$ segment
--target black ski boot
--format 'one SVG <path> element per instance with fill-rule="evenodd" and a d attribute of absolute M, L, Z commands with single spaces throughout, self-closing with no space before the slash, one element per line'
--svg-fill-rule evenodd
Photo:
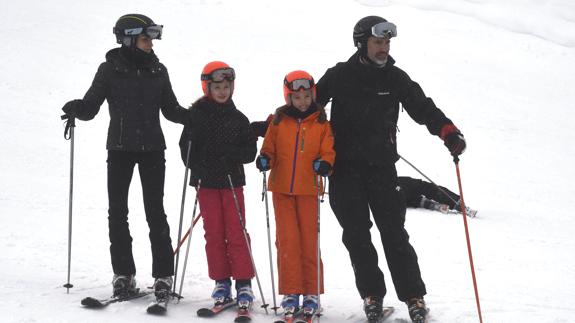
<path fill-rule="evenodd" d="M 428 309 L 423 298 L 424 297 L 415 297 L 406 302 L 411 320 L 415 323 L 423 323 L 427 322 Z"/>
<path fill-rule="evenodd" d="M 383 298 L 380 296 L 369 296 L 364 299 L 364 310 L 369 323 L 379 322 L 383 315 Z"/>
<path fill-rule="evenodd" d="M 120 298 L 128 297 L 134 295 L 139 291 L 136 288 L 136 281 L 133 275 L 114 275 L 112 283 L 113 287 L 113 297 Z"/>
<path fill-rule="evenodd" d="M 173 281 L 172 276 L 166 276 L 168 277 L 156 278 L 153 286 L 154 290 L 154 293 L 156 297 L 156 301 L 153 302 L 148 306 L 147 311 L 150 314 L 163 314 L 167 311 L 167 307 L 170 297 Z"/>

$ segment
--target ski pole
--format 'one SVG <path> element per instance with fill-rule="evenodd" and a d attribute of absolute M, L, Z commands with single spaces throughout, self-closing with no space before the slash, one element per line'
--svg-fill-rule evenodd
<path fill-rule="evenodd" d="M 185 198 L 186 194 L 189 169 L 189 164 L 191 145 L 191 139 L 188 143 L 186 159 L 185 168 L 185 173 L 183 187 L 181 203 L 180 216 L 179 222 L 178 237 L 177 241 L 179 242 L 181 240 L 182 228 L 183 218 L 184 214 Z M 175 263 L 174 278 L 177 283 L 177 278 L 179 262 L 179 245 L 176 252 L 175 250 L 176 258 Z M 174 284 L 172 292 L 175 294 L 176 284 Z"/>
<path fill-rule="evenodd" d="M 191 231 L 191 228 L 195 227 L 196 223 L 198 222 L 201 217 L 201 212 L 195 219 L 193 222 L 192 227 L 188 229 L 182 238 L 181 241 L 179 241 L 178 245 L 175 250 L 174 253 L 174 255 L 178 252 L 181 247 L 186 240 L 189 235 Z"/>
<path fill-rule="evenodd" d="M 186 249 L 186 253 L 183 266 L 182 271 L 180 286 L 178 294 L 178 303 L 182 295 L 183 285 L 184 281 L 188 258 L 190 248 L 192 231 L 195 222 L 196 212 L 198 201 L 198 197 L 201 185 L 201 178 L 200 180 L 199 178 L 198 183 L 196 190 L 196 194 L 193 211 L 192 219 L 189 231 L 189 236 Z"/>
<path fill-rule="evenodd" d="M 456 168 L 456 172 L 458 183 L 463 218 L 466 237 L 467 246 L 471 271 L 474 289 L 477 308 L 480 323 L 482 323 L 482 316 L 480 304 L 479 296 L 474 267 L 470 238 L 467 221 L 466 211 L 463 194 L 460 172 L 459 167 L 459 158 L 456 156 L 454 156 L 454 163 Z"/>
<path fill-rule="evenodd" d="M 270 230 L 269 209 L 268 205 L 267 186 L 267 182 L 266 173 L 264 170 L 263 173 L 262 200 L 265 201 L 266 219 L 267 229 L 268 243 L 269 257 L 270 265 L 271 281 L 272 285 L 273 305 L 272 309 L 274 310 L 274 314 L 277 315 L 277 309 L 278 309 L 276 301 L 275 284 L 272 255 L 271 238 Z"/>
<path fill-rule="evenodd" d="M 69 293 L 69 289 L 74 286 L 70 283 L 71 267 L 71 253 L 72 231 L 72 224 L 73 202 L 73 186 L 74 152 L 74 138 L 75 118 L 67 115 L 62 115 L 61 118 L 62 120 L 66 120 L 64 136 L 65 140 L 70 140 L 70 170 L 69 193 L 69 206 L 68 210 L 69 215 L 68 224 L 68 253 L 67 276 L 67 283 L 62 286 L 67 288 L 67 293 Z"/>
<path fill-rule="evenodd" d="M 318 306 L 318 310 L 316 314 L 319 322 L 320 317 L 321 301 L 320 297 L 321 295 L 321 260 L 320 237 L 320 219 L 321 211 L 320 213 L 321 205 L 322 200 L 323 202 L 322 189 L 322 177 L 319 175 L 317 175 L 316 178 L 318 190 L 317 193 L 317 292 Z"/>
<path fill-rule="evenodd" d="M 260 294 L 262 301 L 262 306 L 267 314 L 269 314 L 267 308 L 269 304 L 266 303 L 265 300 L 259 278 L 255 264 L 252 251 L 244 222 L 242 218 L 242 214 L 237 197 L 230 174 L 227 175 L 234 200 L 235 205 L 239 219 L 243 232 L 244 237 L 252 265 L 258 286 Z"/>

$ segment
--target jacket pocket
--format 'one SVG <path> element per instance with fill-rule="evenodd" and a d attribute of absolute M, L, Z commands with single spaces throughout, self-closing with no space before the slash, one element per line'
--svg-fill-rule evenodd
<path fill-rule="evenodd" d="M 118 141 L 117 144 L 118 147 L 122 147 L 123 145 L 123 137 L 124 121 L 123 117 L 121 117 L 119 123 Z"/>

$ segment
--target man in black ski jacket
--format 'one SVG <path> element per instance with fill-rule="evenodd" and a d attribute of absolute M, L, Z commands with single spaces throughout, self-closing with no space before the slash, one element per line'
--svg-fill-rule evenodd
<path fill-rule="evenodd" d="M 396 26 L 380 17 L 368 16 L 360 20 L 354 28 L 353 37 L 357 52 L 346 62 L 339 63 L 327 71 L 317 84 L 317 101 L 321 104 L 327 104 L 331 98 L 331 122 L 334 133 L 336 156 L 334 172 L 330 178 L 329 197 L 332 209 L 343 229 L 343 242 L 349 252 L 359 293 L 364 301 L 364 309 L 369 319 L 378 319 L 382 314 L 382 303 L 387 291 L 382 272 L 378 266 L 378 256 L 370 237 L 370 209 L 380 234 L 391 275 L 399 299 L 407 303 L 412 320 L 419 322 L 425 318 L 427 311 L 423 298 L 426 293 L 425 285 L 422 279 L 415 251 L 409 242 L 409 236 L 404 227 L 406 205 L 403 194 L 398 184 L 395 163 L 398 159 L 396 144 L 396 131 L 400 103 L 414 121 L 426 125 L 430 133 L 441 137 L 453 156 L 458 156 L 466 147 L 464 138 L 455 126 L 422 90 L 405 72 L 398 68 L 389 53 L 390 38 L 396 36 Z"/>
<path fill-rule="evenodd" d="M 83 120 L 92 120 L 98 112 L 104 100 L 108 100 L 110 120 L 107 138 L 108 164 L 109 231 L 111 260 L 114 273 L 113 284 L 114 296 L 125 296 L 135 292 L 136 283 L 134 278 L 136 270 L 132 253 L 131 238 L 128 223 L 128 192 L 135 164 L 138 164 L 143 193 L 146 217 L 149 227 L 153 261 L 152 274 L 155 279 L 156 294 L 159 298 L 167 295 L 171 288 L 173 271 L 173 250 L 171 245 L 170 232 L 163 204 L 165 169 L 164 151 L 166 147 L 159 119 L 160 110 L 168 120 L 183 124 L 187 122 L 187 110 L 180 106 L 173 92 L 166 67 L 160 63 L 152 49 L 152 39 L 161 39 L 162 25 L 157 25 L 148 17 L 138 14 L 128 14 L 119 18 L 114 28 L 114 32 L 121 47 L 110 50 L 106 55 L 106 61 L 100 65 L 91 86 L 88 90 L 83 99 L 70 101 L 62 108 L 68 117 Z"/>

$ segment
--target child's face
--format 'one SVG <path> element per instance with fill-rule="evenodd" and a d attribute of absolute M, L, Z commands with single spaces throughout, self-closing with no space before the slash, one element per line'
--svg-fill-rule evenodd
<path fill-rule="evenodd" d="M 312 102 L 312 95 L 310 90 L 304 90 L 306 91 L 301 91 L 295 92 L 291 94 L 291 101 L 293 106 L 299 110 L 303 112 L 307 110 L 310 106 Z"/>
<path fill-rule="evenodd" d="M 222 104 L 228 101 L 231 95 L 232 88 L 231 83 L 230 81 L 225 80 L 221 82 L 214 82 L 210 83 L 210 94 L 213 99 L 218 103 Z"/>

